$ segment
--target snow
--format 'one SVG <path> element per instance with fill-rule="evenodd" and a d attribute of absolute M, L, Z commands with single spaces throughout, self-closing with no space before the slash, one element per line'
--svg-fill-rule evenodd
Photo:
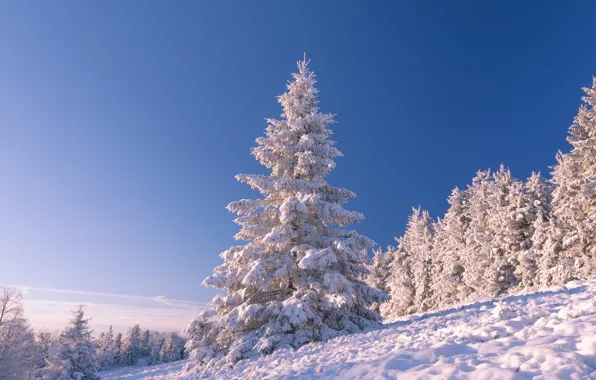
<path fill-rule="evenodd" d="M 316 378 L 359 379 L 428 379 L 432 378 L 469 379 L 519 379 L 533 377 L 577 379 L 596 378 L 596 281 L 576 282 L 542 291 L 476 303 L 441 311 L 404 317 L 378 328 L 362 333 L 343 336 L 321 343 L 311 343 L 297 350 L 281 349 L 270 355 L 251 360 L 244 360 L 229 368 L 225 368 L 216 373 L 207 373 L 207 378 L 278 379 Z M 100 373 L 104 379 L 196 379 L 199 375 L 185 372 L 184 368 L 188 360 L 165 365 Z"/>
<path fill-rule="evenodd" d="M 183 361 L 177 361 L 177 362 L 151 366 L 129 366 L 113 370 L 99 372 L 100 378 L 108 380 L 124 379 L 128 380 L 147 379 L 161 379 L 168 378 L 173 379 L 180 378 L 184 367 L 189 361 L 185 360 Z"/>

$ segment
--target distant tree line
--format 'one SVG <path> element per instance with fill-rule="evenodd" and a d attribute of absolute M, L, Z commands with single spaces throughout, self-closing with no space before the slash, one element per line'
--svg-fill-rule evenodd
<path fill-rule="evenodd" d="M 83 305 L 74 311 L 69 323 L 60 331 L 41 331 L 36 334 L 29 325 L 24 315 L 22 301 L 22 293 L 13 288 L 3 287 L 0 296 L 0 380 L 38 379 L 43 380 L 87 380 L 98 379 L 97 371 L 132 365 L 152 365 L 180 360 L 186 357 L 185 346 L 185 339 L 173 331 L 168 333 L 141 329 L 138 324 L 129 328 L 124 335 L 121 333 L 115 334 L 111 327 L 97 337 L 93 337 L 89 324 L 89 319 L 85 317 Z"/>

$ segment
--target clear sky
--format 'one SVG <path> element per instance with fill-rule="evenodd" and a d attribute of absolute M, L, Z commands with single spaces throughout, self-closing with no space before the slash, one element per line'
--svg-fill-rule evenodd
<path fill-rule="evenodd" d="M 594 42 L 596 3 L 588 1 L 490 1 L 385 1 L 363 2 L 341 1 L 140 1 L 0 2 L 0 282 L 27 287 L 28 315 L 41 327 L 79 301 L 91 304 L 90 311 L 104 325 L 110 318 L 132 319 L 161 328 L 168 320 L 177 329 L 216 292 L 199 284 L 221 260 L 218 254 L 234 243 L 233 216 L 223 208 L 231 201 L 257 195 L 234 179 L 234 174 L 265 172 L 249 153 L 266 126 L 264 118 L 281 114 L 276 99 L 305 51 L 319 79 L 321 111 L 337 114 L 334 137 L 344 154 L 328 181 L 360 195 L 347 207 L 364 213 L 367 219 L 354 228 L 385 246 L 402 233 L 412 206 L 421 205 L 437 217 L 447 209 L 446 198 L 454 186 L 466 187 L 477 170 L 507 164 L 518 178 L 525 178 L 534 170 L 547 172 L 558 149 L 567 150 L 566 133 L 580 103 L 581 87 L 589 85 L 596 70 Z"/>

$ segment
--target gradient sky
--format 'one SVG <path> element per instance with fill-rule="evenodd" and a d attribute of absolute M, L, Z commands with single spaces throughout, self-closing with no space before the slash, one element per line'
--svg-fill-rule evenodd
<path fill-rule="evenodd" d="M 199 284 L 221 260 L 217 254 L 231 246 L 237 227 L 224 207 L 231 201 L 257 195 L 234 179 L 234 174 L 266 172 L 249 154 L 255 138 L 264 132 L 266 117 L 278 117 L 281 111 L 274 96 L 282 94 L 297 61 L 306 52 L 318 77 L 322 111 L 337 114 L 334 137 L 345 156 L 328 179 L 334 185 L 346 187 L 360 195 L 347 207 L 364 213 L 368 219 L 354 227 L 384 246 L 402 233 L 412 206 L 421 205 L 437 217 L 444 213 L 451 188 L 468 184 L 477 170 L 506 164 L 518 178 L 525 178 L 535 169 L 547 173 L 558 149 L 567 150 L 566 133 L 580 103 L 581 87 L 589 85 L 596 70 L 593 21 L 596 16 L 596 3 L 588 1 L 555 2 L 399 1 L 352 2 L 348 1 L 170 1 L 0 2 L 0 282 L 26 287 L 27 312 L 38 326 L 45 325 L 79 301 L 94 305 L 89 311 L 106 324 L 108 317 L 138 320 L 146 325 L 182 327 L 190 314 L 216 293 Z M 170 309 L 159 323 L 147 316 L 166 305 Z"/>

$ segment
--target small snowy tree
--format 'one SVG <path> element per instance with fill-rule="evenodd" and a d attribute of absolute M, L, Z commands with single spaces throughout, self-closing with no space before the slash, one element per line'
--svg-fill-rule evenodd
<path fill-rule="evenodd" d="M 489 221 L 491 210 L 489 202 L 491 189 L 491 173 L 489 169 L 485 171 L 478 171 L 467 191 L 469 195 L 470 204 L 466 211 L 470 222 L 465 232 L 466 250 L 462 257 L 462 261 L 464 265 L 463 279 L 466 287 L 470 289 L 468 300 L 488 299 L 497 292 L 498 287 L 495 274 L 489 272 L 492 255 L 492 234 Z"/>
<path fill-rule="evenodd" d="M 428 212 L 420 208 L 414 209 L 409 221 L 407 229 L 402 242 L 403 248 L 410 254 L 412 277 L 415 291 L 414 296 L 414 311 L 419 312 L 423 312 L 432 307 L 431 303 L 431 277 L 433 270 L 432 250 L 434 235 L 434 231 L 433 222 Z"/>
<path fill-rule="evenodd" d="M 542 268 L 541 261 L 545 264 L 548 262 L 542 259 L 548 256 L 546 251 L 548 247 L 550 226 L 549 221 L 550 217 L 551 197 L 551 187 L 545 179 L 538 173 L 533 172 L 524 185 L 524 214 L 529 225 L 528 235 L 530 239 L 530 248 L 526 250 L 521 251 L 518 258 L 519 264 L 516 274 L 520 280 L 520 285 L 522 289 L 530 289 L 536 287 L 540 281 L 540 275 Z M 544 272 L 547 273 L 549 265 L 545 265 L 546 267 Z"/>
<path fill-rule="evenodd" d="M 123 341 L 121 350 L 120 363 L 124 365 L 132 365 L 136 363 L 137 359 L 141 357 L 141 330 L 139 325 L 136 324 L 128 329 Z"/>
<path fill-rule="evenodd" d="M 415 207 L 412 214 L 409 218 L 407 228 L 403 237 L 398 239 L 399 247 L 397 252 L 393 255 L 394 259 L 390 269 L 391 273 L 388 280 L 387 285 L 391 299 L 380 307 L 384 318 L 389 319 L 419 311 L 427 311 L 431 306 L 431 288 L 432 260 L 431 255 L 433 239 L 433 232 L 432 221 L 428 212 Z"/>
<path fill-rule="evenodd" d="M 22 293 L 14 288 L 4 287 L 0 287 L 0 379 L 13 380 L 28 379 L 35 370 L 38 362 L 38 351 L 36 346 L 34 333 L 24 317 L 22 302 Z"/>
<path fill-rule="evenodd" d="M 150 365 L 154 365 L 162 363 L 161 353 L 163 346 L 165 342 L 165 338 L 163 334 L 155 332 L 151 334 L 151 339 L 150 343 L 151 349 L 149 363 Z"/>
<path fill-rule="evenodd" d="M 164 363 L 176 361 L 183 359 L 184 355 L 184 349 L 185 343 L 184 339 L 175 333 L 168 333 L 165 338 L 161 347 L 160 356 L 160 361 Z"/>
<path fill-rule="evenodd" d="M 414 285 L 409 252 L 405 248 L 403 242 L 403 237 L 396 239 L 398 244 L 398 248 L 388 247 L 387 255 L 393 258 L 390 265 L 390 274 L 387 280 L 386 288 L 390 296 L 390 300 L 381 304 L 380 309 L 381 314 L 385 320 L 390 320 L 403 315 L 413 312 L 414 308 L 415 287 Z"/>
<path fill-rule="evenodd" d="M 441 308 L 453 305 L 466 299 L 470 292 L 464 283 L 463 277 L 465 269 L 463 258 L 466 253 L 466 243 L 465 238 L 470 221 L 468 212 L 469 202 L 469 193 L 455 187 L 448 200 L 450 206 L 443 219 L 438 222 L 435 228 L 435 237 L 432 255 L 435 261 L 433 279 L 431 286 L 434 307 Z"/>
<path fill-rule="evenodd" d="M 490 212 L 488 216 L 488 228 L 490 232 L 490 239 L 485 248 L 490 251 L 489 282 L 490 286 L 487 290 L 486 296 L 490 298 L 504 293 L 518 285 L 519 280 L 516 275 L 519 264 L 518 257 L 520 253 L 530 248 L 530 232 L 531 220 L 525 202 L 523 187 L 523 183 L 513 178 L 510 170 L 501 165 L 498 171 L 493 174 L 493 180 L 490 184 L 488 204 Z"/>
<path fill-rule="evenodd" d="M 217 318 L 204 323 L 215 315 L 201 316 L 186 333 L 201 333 L 190 338 L 189 346 L 194 348 L 193 356 L 200 366 L 223 355 L 230 364 L 249 356 L 268 353 L 279 347 L 299 347 L 307 343 L 359 330 L 378 320 L 378 315 L 369 309 L 371 303 L 383 300 L 387 295 L 365 284 L 361 279 L 366 272 L 367 250 L 374 245 L 373 241 L 343 227 L 363 219 L 363 214 L 346 210 L 341 206 L 356 194 L 348 190 L 331 186 L 323 179 L 335 166 L 334 158 L 341 155 L 330 139 L 333 115 L 319 113 L 315 75 L 308 67 L 308 61 L 298 62 L 299 72 L 294 75 L 286 93 L 279 97 L 283 112 L 281 120 L 269 119 L 265 137 L 258 138 L 252 154 L 271 171 L 269 175 L 238 175 L 237 179 L 258 190 L 264 198 L 232 202 L 227 209 L 240 215 L 235 221 L 242 228 L 235 238 L 249 243 L 233 247 L 221 254 L 224 261 L 203 284 L 223 290 L 227 294 L 216 296 L 212 302 Z M 218 331 L 203 335 L 207 326 Z"/>
<path fill-rule="evenodd" d="M 390 251 L 384 253 L 382 249 L 378 249 L 374 251 L 374 255 L 368 267 L 369 272 L 367 276 L 367 283 L 371 286 L 382 291 L 387 292 L 387 280 L 389 276 L 390 272 L 391 256 Z"/>
<path fill-rule="evenodd" d="M 149 356 L 151 351 L 150 342 L 151 334 L 150 330 L 146 329 L 143 333 L 141 337 L 141 341 L 140 344 L 141 345 L 140 356 L 145 357 L 145 356 Z"/>
<path fill-rule="evenodd" d="M 386 293 L 389 293 L 389 289 L 387 284 L 390 274 L 390 267 L 392 260 L 391 251 L 384 252 L 380 248 L 373 252 L 375 253 L 368 267 L 369 272 L 366 276 L 366 283 L 373 287 Z M 380 304 L 375 302 L 372 306 L 373 310 L 378 313 L 380 312 Z"/>
<path fill-rule="evenodd" d="M 103 370 L 111 368 L 116 364 L 117 349 L 115 345 L 115 341 L 112 326 L 110 326 L 107 332 L 101 333 L 99 338 L 97 341 L 97 360 L 99 368 Z"/>
<path fill-rule="evenodd" d="M 389 293 L 389 288 L 387 284 L 389 280 L 389 276 L 391 275 L 391 264 L 393 261 L 393 252 L 391 247 L 388 247 L 386 253 L 380 248 L 374 251 L 374 255 L 368 267 L 369 272 L 366 276 L 366 283 L 373 287 L 386 293 Z M 372 308 L 376 313 L 380 313 L 380 302 L 374 302 Z"/>
<path fill-rule="evenodd" d="M 48 366 L 42 368 L 40 377 L 39 378 L 43 380 L 89 380 L 98 379 L 97 373 L 95 352 L 96 346 L 91 337 L 91 331 L 88 324 L 89 320 L 84 318 L 84 310 L 82 305 L 77 310 L 73 312 L 73 316 L 68 324 L 60 335 L 57 349 L 52 357 Z"/>
<path fill-rule="evenodd" d="M 552 206 L 553 223 L 553 235 L 559 239 L 559 244 L 551 243 L 551 252 L 556 268 L 550 268 L 554 272 L 552 282 L 561 283 L 574 279 L 585 279 L 596 274 L 596 266 L 594 261 L 596 256 L 596 101 L 596 78 L 593 78 L 593 88 L 584 88 L 586 95 L 582 99 L 585 103 L 580 108 L 578 114 L 570 128 L 567 140 L 572 146 L 571 152 L 565 154 L 559 153 L 557 157 L 557 163 L 552 174 L 552 180 L 554 187 Z"/>
<path fill-rule="evenodd" d="M 122 361 L 122 357 L 124 356 L 122 342 L 122 333 L 118 333 L 114 339 L 114 349 L 115 353 L 114 362 L 117 363 L 121 363 Z"/>

